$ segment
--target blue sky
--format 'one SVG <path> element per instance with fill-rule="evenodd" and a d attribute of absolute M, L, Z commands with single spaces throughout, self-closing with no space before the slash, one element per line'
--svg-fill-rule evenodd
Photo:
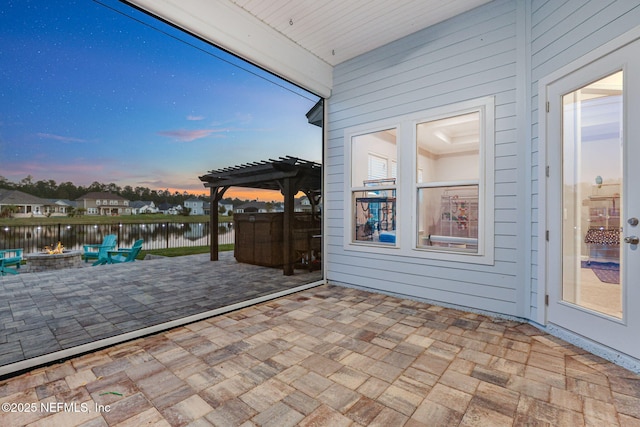
<path fill-rule="evenodd" d="M 213 169 L 288 155 L 320 162 L 322 154 L 322 129 L 308 124 L 305 114 L 317 101 L 317 97 L 117 1 L 109 0 L 92 1 L 3 0 L 0 10 L 0 175 L 16 183 L 30 174 L 34 181 L 54 179 L 57 183 L 70 181 L 77 185 L 88 185 L 95 182 L 194 192 L 204 190 L 197 177 Z"/>

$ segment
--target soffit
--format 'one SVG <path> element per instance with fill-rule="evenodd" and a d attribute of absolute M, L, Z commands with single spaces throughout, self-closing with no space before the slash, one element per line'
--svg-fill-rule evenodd
<path fill-rule="evenodd" d="M 228 0 L 319 58 L 333 66 L 396 40 L 427 27 L 431 26 L 486 3 L 491 0 L 325 0 L 319 2 L 315 0 Z"/>

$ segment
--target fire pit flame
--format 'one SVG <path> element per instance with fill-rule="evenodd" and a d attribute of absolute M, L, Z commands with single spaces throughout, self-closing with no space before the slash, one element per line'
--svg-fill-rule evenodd
<path fill-rule="evenodd" d="M 58 254 L 62 254 L 64 251 L 64 246 L 62 245 L 60 241 L 59 241 L 57 245 L 55 247 L 45 246 L 44 248 L 44 252 L 51 255 Z"/>

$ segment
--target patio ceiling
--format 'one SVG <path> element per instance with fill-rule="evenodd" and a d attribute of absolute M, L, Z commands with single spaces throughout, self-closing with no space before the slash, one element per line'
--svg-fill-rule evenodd
<path fill-rule="evenodd" d="M 332 68 L 336 65 L 410 34 L 487 3 L 491 0 L 325 0 L 321 2 L 304 0 L 127 0 L 132 4 L 157 16 L 247 60 L 324 97 L 330 96 L 332 84 Z"/>

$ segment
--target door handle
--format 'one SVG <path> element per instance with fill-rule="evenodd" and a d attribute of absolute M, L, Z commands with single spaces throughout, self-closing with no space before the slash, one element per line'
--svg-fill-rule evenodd
<path fill-rule="evenodd" d="M 636 236 L 630 236 L 624 238 L 624 242 L 627 243 L 634 245 L 636 245 L 640 243 L 640 238 Z"/>

